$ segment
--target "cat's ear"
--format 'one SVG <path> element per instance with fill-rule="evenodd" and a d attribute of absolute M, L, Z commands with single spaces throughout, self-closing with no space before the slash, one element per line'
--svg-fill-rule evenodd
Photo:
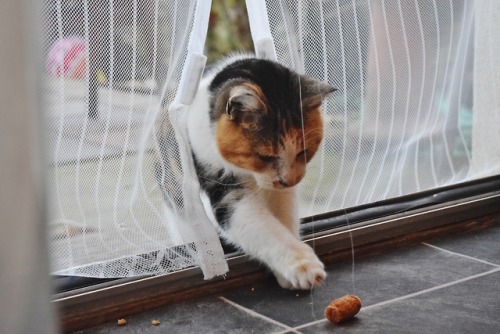
<path fill-rule="evenodd" d="M 305 110 L 309 110 L 318 108 L 321 104 L 326 96 L 333 92 L 338 90 L 329 84 L 316 79 L 306 75 L 300 75 L 300 84 L 302 104 L 302 108 Z"/>
<path fill-rule="evenodd" d="M 246 85 L 238 85 L 230 89 L 229 97 L 226 104 L 226 113 L 230 118 L 232 120 L 245 128 L 256 128 L 258 125 L 261 118 L 267 109 L 263 100 L 265 99 L 257 88 L 249 87 Z"/>

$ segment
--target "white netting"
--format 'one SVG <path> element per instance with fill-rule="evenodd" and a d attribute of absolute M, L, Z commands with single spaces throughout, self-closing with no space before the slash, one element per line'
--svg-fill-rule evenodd
<path fill-rule="evenodd" d="M 338 89 L 324 104 L 327 123 L 322 150 L 315 158 L 300 189 L 302 216 L 310 215 L 390 198 L 500 173 L 500 153 L 494 143 L 499 137 L 498 118 L 500 107 L 498 100 L 499 68 L 490 49 L 497 43 L 500 33 L 491 12 L 499 11 L 499 1 L 414 0 L 410 1 L 373 0 L 289 1 L 277 0 L 257 1 L 247 0 L 247 6 L 256 6 L 252 12 L 262 12 L 262 2 L 268 14 L 271 33 L 278 60 L 286 65 L 330 83 Z M 260 17 L 250 21 L 252 30 L 261 40 L 267 34 Z M 481 12 L 475 35 L 474 9 Z M 473 103 L 473 87 L 490 86 L 485 94 L 483 88 L 475 90 Z M 474 61 L 484 69 L 474 72 Z"/>
<path fill-rule="evenodd" d="M 191 168 L 189 147 L 185 145 L 185 111 L 204 60 L 202 55 L 210 2 L 205 0 L 84 0 L 78 1 L 46 0 L 44 17 L 46 68 L 45 88 L 50 191 L 50 225 L 52 272 L 58 274 L 115 277 L 161 273 L 195 265 L 201 266 L 207 278 L 227 270 L 218 239 L 202 208 L 197 191 L 199 186 Z M 500 2 L 495 0 L 412 0 L 408 1 L 362 0 L 267 0 L 247 0 L 256 50 L 260 56 L 271 58 L 336 86 L 339 90 L 325 102 L 326 128 L 322 149 L 310 165 L 308 175 L 300 186 L 302 216 L 371 202 L 500 173 L 499 129 L 500 101 L 499 97 L 500 67 L 497 63 L 500 11 Z M 167 209 L 169 203 L 189 203 L 176 212 Z M 181 76 L 186 86 L 178 92 Z M 174 159 L 165 159 L 166 151 Z"/>
<path fill-rule="evenodd" d="M 126 0 L 94 1 L 57 1 L 46 1 L 44 19 L 46 58 L 45 94 L 47 115 L 47 133 L 49 158 L 51 260 L 53 273 L 102 277 L 118 277 L 165 273 L 198 264 L 207 278 L 225 273 L 227 267 L 216 231 L 206 216 L 197 192 L 198 186 L 194 173 L 189 167 L 190 151 L 185 142 L 184 105 L 188 99 L 175 97 L 187 56 L 198 59 L 198 71 L 204 70 L 202 53 L 211 1 L 130 1 Z M 186 205 L 175 211 L 169 209 L 168 202 L 183 198 Z M 187 82 L 184 92 L 194 90 Z"/>

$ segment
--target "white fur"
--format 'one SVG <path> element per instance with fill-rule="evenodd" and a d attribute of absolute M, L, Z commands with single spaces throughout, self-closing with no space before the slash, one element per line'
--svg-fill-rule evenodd
<path fill-rule="evenodd" d="M 300 241 L 298 233 L 298 220 L 295 214 L 295 193 L 293 189 L 278 191 L 262 191 L 251 195 L 243 199 L 236 204 L 230 227 L 227 233 L 233 242 L 239 245 L 250 255 L 266 263 L 274 273 L 280 285 L 285 288 L 298 289 L 309 289 L 322 283 L 326 276 L 323 265 L 309 246 Z"/>
<path fill-rule="evenodd" d="M 195 154 L 202 163 L 215 169 L 223 169 L 234 174 L 251 183 L 249 186 L 255 190 L 241 200 L 234 204 L 234 213 L 228 228 L 223 235 L 233 243 L 241 247 L 246 253 L 263 262 L 271 269 L 282 287 L 294 289 L 309 289 L 322 283 L 326 276 L 323 265 L 314 253 L 313 249 L 301 241 L 299 237 L 299 221 L 297 213 L 296 187 L 279 190 L 264 189 L 257 184 L 255 173 L 236 167 L 223 159 L 218 150 L 214 135 L 210 126 L 209 111 L 209 97 L 208 86 L 214 75 L 210 75 L 201 82 L 199 90 L 189 110 L 188 128 L 190 141 Z"/>

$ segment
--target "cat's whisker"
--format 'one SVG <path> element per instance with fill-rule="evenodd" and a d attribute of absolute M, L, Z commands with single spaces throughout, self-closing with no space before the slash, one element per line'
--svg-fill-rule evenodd
<path fill-rule="evenodd" d="M 305 129 L 304 133 L 307 137 L 307 135 L 315 134 L 322 135 L 322 132 L 317 129 L 307 129 L 307 130 Z"/>
<path fill-rule="evenodd" d="M 230 186 L 232 186 L 245 185 L 253 183 L 253 181 L 244 181 L 231 183 L 227 183 L 219 181 L 219 179 L 210 178 L 199 175 L 198 177 L 205 180 L 213 182 L 219 185 Z"/>
<path fill-rule="evenodd" d="M 306 131 L 303 137 L 304 138 L 309 139 L 313 139 L 322 137 L 322 133 L 318 133 L 318 131 L 316 130 L 311 130 L 307 132 Z"/>
<path fill-rule="evenodd" d="M 247 196 L 259 195 L 259 194 L 263 193 L 264 190 L 261 188 L 257 188 L 253 189 L 249 191 L 248 190 Z"/>

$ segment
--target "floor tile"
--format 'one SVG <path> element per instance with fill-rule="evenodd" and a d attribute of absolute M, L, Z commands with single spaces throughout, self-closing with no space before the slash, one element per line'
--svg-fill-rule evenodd
<path fill-rule="evenodd" d="M 439 251 L 423 245 L 418 245 L 413 247 L 401 248 L 356 260 L 354 268 L 354 281 L 352 273 L 352 263 L 348 262 L 335 264 L 327 268 L 329 275 L 324 286 L 311 292 L 302 292 L 282 290 L 271 278 L 268 282 L 242 291 L 238 291 L 225 294 L 226 298 L 287 325 L 294 327 L 323 318 L 323 310 L 330 301 L 349 293 L 357 294 L 362 300 L 364 305 L 369 305 L 398 297 L 490 270 L 492 266 L 461 257 Z"/>
<path fill-rule="evenodd" d="M 487 261 L 495 264 L 500 265 L 500 224 L 497 225 L 484 230 L 477 231 L 473 231 L 444 238 L 433 240 L 428 242 L 429 244 L 437 246 L 453 252 L 455 252 Z"/>
<path fill-rule="evenodd" d="M 362 310 L 354 320 L 340 325 L 324 322 L 299 330 L 303 333 L 313 333 L 318 334 L 335 332 L 336 333 L 477 333 L 488 334 L 500 333 L 500 271 L 414 297 L 366 310 Z"/>
<path fill-rule="evenodd" d="M 198 333 L 209 334 L 213 333 L 222 334 L 229 333 L 233 334 L 264 333 L 270 333 L 284 330 L 285 328 L 257 317 L 252 316 L 214 297 L 200 300 L 163 307 L 143 314 L 127 317 L 127 324 L 123 326 L 118 326 L 116 322 L 106 324 L 95 328 L 77 332 L 79 334 L 116 333 L 124 334 L 163 333 L 175 334 Z M 152 325 L 152 320 L 159 320 L 160 324 L 157 326 Z"/>

